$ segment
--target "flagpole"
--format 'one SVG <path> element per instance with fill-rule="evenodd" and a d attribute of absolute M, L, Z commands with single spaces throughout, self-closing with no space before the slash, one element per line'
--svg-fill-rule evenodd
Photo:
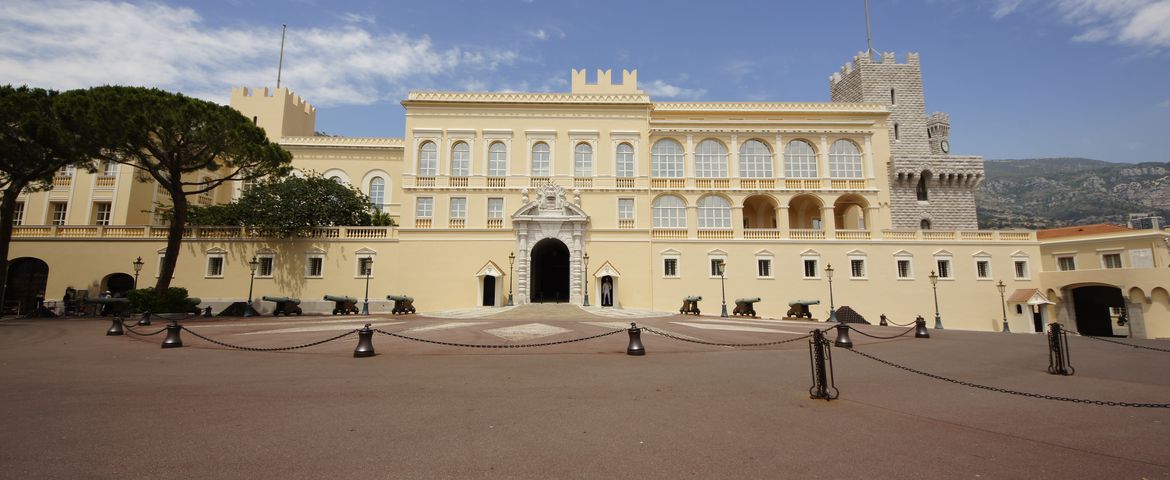
<path fill-rule="evenodd" d="M 278 67 L 278 75 L 276 84 L 276 88 L 280 88 L 283 63 L 283 57 L 285 42 L 285 36 L 287 28 L 287 24 L 282 24 L 282 37 L 280 51 L 280 57 Z"/>

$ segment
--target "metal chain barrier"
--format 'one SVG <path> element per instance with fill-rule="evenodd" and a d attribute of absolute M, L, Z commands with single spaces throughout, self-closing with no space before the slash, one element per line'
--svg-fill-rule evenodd
<path fill-rule="evenodd" d="M 1075 336 L 1086 338 L 1119 345 L 1128 346 L 1133 348 L 1150 350 L 1164 352 L 1170 352 L 1170 349 L 1165 349 L 1133 344 L 1092 336 L 1079 334 L 1078 332 L 1073 332 Z"/>
<path fill-rule="evenodd" d="M 156 335 L 164 332 L 168 329 L 165 326 L 159 330 L 155 331 L 151 333 L 142 333 L 134 330 L 134 329 L 131 325 L 123 323 L 124 327 L 124 330 L 138 336 L 142 336 L 143 337 Z"/>
<path fill-rule="evenodd" d="M 573 339 L 564 340 L 552 342 L 528 344 L 472 344 L 448 342 L 419 338 L 373 328 L 373 331 L 389 336 L 426 343 L 448 346 L 474 348 L 494 348 L 499 349 L 540 347 L 572 343 L 604 337 L 628 331 L 624 328 L 600 334 Z"/>
<path fill-rule="evenodd" d="M 248 351 L 265 352 L 285 351 L 305 348 L 319 345 L 346 337 L 359 331 L 355 329 L 330 338 L 306 344 L 286 347 L 247 347 L 234 345 L 209 338 L 198 333 L 183 326 L 182 330 L 188 332 L 194 336 L 211 343 L 229 348 Z"/>
<path fill-rule="evenodd" d="M 913 327 L 917 324 L 914 322 L 909 323 L 907 324 L 902 324 L 891 321 L 887 318 L 887 323 L 894 326 L 901 327 Z"/>
<path fill-rule="evenodd" d="M 684 338 L 664 332 L 648 327 L 640 327 L 644 330 L 657 335 L 676 340 L 693 343 L 714 346 L 737 347 L 753 347 L 777 345 L 801 340 L 809 338 L 812 334 L 808 334 L 801 336 L 778 341 L 746 344 L 723 343 L 709 342 L 700 340 Z"/>
<path fill-rule="evenodd" d="M 908 329 L 901 333 L 893 336 L 877 336 L 866 333 L 855 328 L 850 328 L 853 332 L 861 334 L 861 335 L 876 339 L 886 340 L 898 338 L 904 336 L 908 334 L 916 329 L 916 325 L 911 324 Z"/>
<path fill-rule="evenodd" d="M 1110 406 L 1144 408 L 1170 408 L 1170 403 L 1137 403 L 1082 399 L 1035 393 L 1025 392 L 973 383 L 941 376 L 891 362 L 854 349 L 845 349 L 851 352 L 886 365 L 931 378 L 969 387 L 1013 395 L 1040 399 L 1105 406 Z"/>

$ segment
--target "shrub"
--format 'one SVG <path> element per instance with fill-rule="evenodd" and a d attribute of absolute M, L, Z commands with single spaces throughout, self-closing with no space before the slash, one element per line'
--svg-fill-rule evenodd
<path fill-rule="evenodd" d="M 127 294 L 135 312 L 170 313 L 185 312 L 191 309 L 186 300 L 189 292 L 183 287 L 171 287 L 162 291 L 157 291 L 152 287 L 143 289 L 131 290 Z"/>

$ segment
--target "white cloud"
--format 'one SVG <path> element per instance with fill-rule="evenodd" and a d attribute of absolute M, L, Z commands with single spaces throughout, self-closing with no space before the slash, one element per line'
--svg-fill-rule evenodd
<path fill-rule="evenodd" d="M 528 35 L 538 40 L 544 41 L 548 39 L 549 35 L 547 31 L 543 29 L 539 29 L 528 32 Z"/>
<path fill-rule="evenodd" d="M 0 4 L 0 38 L 10 39 L 0 43 L 0 83 L 25 84 L 61 90 L 107 84 L 154 86 L 224 103 L 232 86 L 273 86 L 280 49 L 280 29 L 252 25 L 216 27 L 206 25 L 195 10 L 152 3 L 136 4 L 108 1 L 60 0 L 41 1 L 9 0 Z M 399 33 L 380 33 L 351 24 L 339 27 L 303 29 L 289 27 L 282 82 L 316 105 L 367 104 L 381 100 L 398 98 L 410 88 L 429 87 L 434 83 L 456 85 L 461 80 L 518 60 L 514 51 L 435 46 L 429 36 L 415 37 Z"/>
<path fill-rule="evenodd" d="M 1053 12 L 1064 22 L 1080 28 L 1082 33 L 1074 35 L 1071 40 L 1081 42 L 1113 42 L 1134 47 L 1158 50 L 1170 48 L 1170 0 L 995 0 L 993 17 L 997 19 L 1024 10 L 1028 5 L 1036 8 L 1027 9 L 1039 15 L 1050 16 Z"/>
<path fill-rule="evenodd" d="M 669 84 L 660 80 L 655 80 L 648 83 L 641 84 L 642 89 L 647 93 L 653 97 L 662 97 L 670 99 L 691 100 L 700 98 L 707 93 L 705 89 L 689 89 Z"/>
<path fill-rule="evenodd" d="M 351 23 L 363 23 L 374 24 L 376 19 L 375 15 L 364 15 L 356 13 L 351 12 L 347 12 L 340 15 L 340 17 L 343 21 Z"/>

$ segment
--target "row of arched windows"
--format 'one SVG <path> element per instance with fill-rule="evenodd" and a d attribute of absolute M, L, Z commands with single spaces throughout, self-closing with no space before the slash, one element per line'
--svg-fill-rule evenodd
<path fill-rule="evenodd" d="M 694 170 L 696 178 L 727 178 L 729 174 L 729 157 L 727 148 L 720 140 L 706 139 L 698 142 L 694 152 Z M 662 178 L 682 178 L 685 174 L 685 148 L 676 140 L 667 138 L 656 141 L 651 149 L 651 176 Z M 820 178 L 821 173 L 815 148 L 810 142 L 798 139 L 788 142 L 783 153 L 783 169 L 787 178 Z M 739 173 L 742 178 L 774 178 L 773 152 L 767 143 L 753 139 L 741 144 L 739 150 Z M 842 139 L 834 142 L 828 152 L 828 176 L 832 178 L 859 179 L 864 175 L 861 152 L 854 142 Z M 594 175 L 593 145 L 582 141 L 574 146 L 573 175 L 580 177 L 589 177 Z M 551 149 L 547 142 L 535 142 L 532 147 L 530 176 L 551 176 Z M 427 141 L 420 146 L 418 158 L 418 176 L 436 176 L 438 172 L 438 148 L 435 142 Z M 450 176 L 461 177 L 470 175 L 470 148 L 467 142 L 457 142 L 452 146 Z M 489 144 L 487 176 L 507 176 L 507 146 L 500 141 Z M 615 173 L 617 177 L 633 177 L 635 169 L 634 147 L 628 143 L 620 143 L 615 150 Z"/>
<path fill-rule="evenodd" d="M 853 194 L 840 196 L 832 205 L 832 218 L 822 220 L 823 204 L 816 197 L 800 196 L 793 198 L 788 206 L 789 224 L 791 228 L 804 229 L 820 229 L 822 225 L 830 221 L 839 228 L 864 230 L 867 223 L 865 211 L 869 204 L 863 197 Z M 670 194 L 664 194 L 654 199 L 651 204 L 653 228 L 687 228 L 687 203 L 683 198 Z M 731 204 L 727 198 L 716 194 L 708 194 L 699 198 L 696 203 L 698 228 L 723 229 L 731 228 Z M 776 207 L 763 196 L 749 197 L 744 204 L 744 228 L 776 228 Z"/>

